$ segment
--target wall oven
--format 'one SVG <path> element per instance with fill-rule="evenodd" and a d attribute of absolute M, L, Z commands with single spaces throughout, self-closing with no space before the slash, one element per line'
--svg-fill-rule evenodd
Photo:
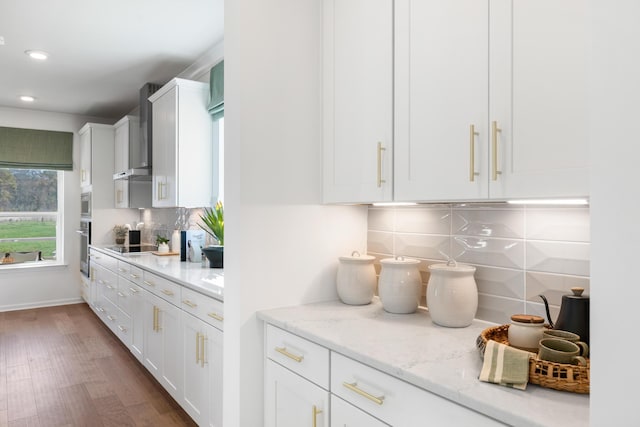
<path fill-rule="evenodd" d="M 88 193 L 82 193 L 81 196 L 81 217 L 84 219 L 90 219 L 91 217 L 91 194 L 90 192 Z"/>
<path fill-rule="evenodd" d="M 91 242 L 91 218 L 82 218 L 80 223 L 80 227 L 77 231 L 80 237 L 80 270 L 84 276 L 90 277 L 89 276 L 90 269 L 89 265 L 90 261 L 89 256 L 89 245 Z"/>

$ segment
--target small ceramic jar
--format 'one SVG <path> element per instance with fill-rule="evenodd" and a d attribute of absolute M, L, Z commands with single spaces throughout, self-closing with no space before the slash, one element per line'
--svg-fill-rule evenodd
<path fill-rule="evenodd" d="M 470 265 L 462 264 L 457 264 L 453 259 L 447 263 L 429 265 L 430 276 L 427 288 L 427 306 L 433 322 L 441 326 L 450 327 L 465 327 L 471 324 L 476 314 L 478 303 L 478 292 L 474 277 L 475 267 Z"/>
<path fill-rule="evenodd" d="M 422 286 L 421 276 L 418 267 L 420 260 L 401 257 L 381 259 L 381 269 L 378 287 L 379 296 L 381 300 L 384 310 L 391 313 L 406 314 L 415 312 L 419 304 Z"/>
<path fill-rule="evenodd" d="M 539 345 L 539 341 L 543 338 L 543 332 L 546 330 L 544 326 L 544 318 L 534 315 L 520 314 L 511 316 L 511 322 L 508 329 L 508 340 L 510 346 L 524 350 L 537 353 Z"/>
<path fill-rule="evenodd" d="M 343 303 L 351 305 L 360 305 L 369 304 L 374 296 L 376 285 L 376 275 L 374 265 L 375 257 L 367 255 L 360 255 L 358 251 L 354 251 L 351 256 L 345 256 L 339 257 L 339 263 L 337 275 L 337 290 L 339 298 Z"/>

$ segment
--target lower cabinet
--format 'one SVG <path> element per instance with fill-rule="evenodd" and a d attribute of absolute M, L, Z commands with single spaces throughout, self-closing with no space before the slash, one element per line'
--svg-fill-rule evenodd
<path fill-rule="evenodd" d="M 497 426 L 503 424 L 493 419 L 347 357 L 271 325 L 266 325 L 265 372 L 265 425 L 272 427 L 303 426 L 368 427 L 437 425 L 467 426 Z M 318 347 L 330 354 L 330 360 L 325 365 L 323 354 Z M 321 386 L 326 374 L 331 379 L 328 386 Z"/>
<path fill-rule="evenodd" d="M 183 313 L 184 363 L 184 388 L 180 404 L 190 416 L 200 425 L 222 427 L 222 372 L 223 332 L 187 313 Z"/>
<path fill-rule="evenodd" d="M 302 426 L 329 427 L 329 392 L 273 361 L 267 359 L 265 375 L 265 427 L 298 427 Z"/>
<path fill-rule="evenodd" d="M 96 314 L 130 350 L 133 354 L 192 418 L 199 426 L 222 427 L 223 323 L 223 303 L 212 298 L 183 287 L 179 284 L 141 269 L 124 261 L 100 253 L 95 257 L 101 261 L 92 264 L 88 286 L 88 303 Z"/>

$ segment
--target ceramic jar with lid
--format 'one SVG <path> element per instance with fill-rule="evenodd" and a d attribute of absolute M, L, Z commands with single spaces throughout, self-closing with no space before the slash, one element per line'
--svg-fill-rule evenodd
<path fill-rule="evenodd" d="M 361 255 L 356 250 L 349 256 L 345 256 L 339 257 L 339 262 L 337 277 L 337 292 L 340 299 L 343 303 L 351 305 L 360 305 L 369 304 L 374 296 L 376 285 L 376 275 L 374 265 L 375 257 L 368 255 Z"/>
<path fill-rule="evenodd" d="M 524 350 L 537 353 L 539 345 L 539 341 L 543 338 L 543 333 L 545 329 L 543 318 L 539 316 L 523 314 L 518 314 L 511 316 L 511 322 L 508 329 L 508 340 L 510 346 Z"/>
<path fill-rule="evenodd" d="M 381 259 L 381 268 L 378 286 L 378 291 L 384 310 L 391 313 L 406 314 L 415 312 L 419 304 L 421 294 L 422 284 L 421 276 L 418 267 L 420 260 L 401 257 L 394 258 Z"/>
<path fill-rule="evenodd" d="M 470 265 L 456 263 L 453 259 L 446 263 L 429 265 L 430 276 L 427 287 L 427 306 L 431 317 L 434 323 L 447 327 L 465 327 L 471 324 L 476 314 L 478 303 L 478 295 L 476 283 L 474 277 L 475 267 Z"/>

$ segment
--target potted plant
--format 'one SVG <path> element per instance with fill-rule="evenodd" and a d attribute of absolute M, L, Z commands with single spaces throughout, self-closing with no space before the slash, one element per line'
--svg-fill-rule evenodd
<path fill-rule="evenodd" d="M 165 253 L 169 252 L 169 244 L 168 246 L 169 239 L 166 238 L 159 235 L 156 235 L 156 243 L 158 247 L 158 252 L 161 253 Z"/>
<path fill-rule="evenodd" d="M 115 225 L 113 229 L 115 236 L 115 240 L 116 244 L 124 244 L 126 237 L 127 234 L 129 229 L 124 225 Z"/>
<path fill-rule="evenodd" d="M 218 245 L 212 245 L 201 249 L 209 260 L 211 268 L 223 268 L 224 240 L 224 210 L 222 202 L 219 200 L 213 208 L 204 208 L 203 213 L 200 217 L 203 223 L 198 225 L 207 233 L 217 240 Z"/>

